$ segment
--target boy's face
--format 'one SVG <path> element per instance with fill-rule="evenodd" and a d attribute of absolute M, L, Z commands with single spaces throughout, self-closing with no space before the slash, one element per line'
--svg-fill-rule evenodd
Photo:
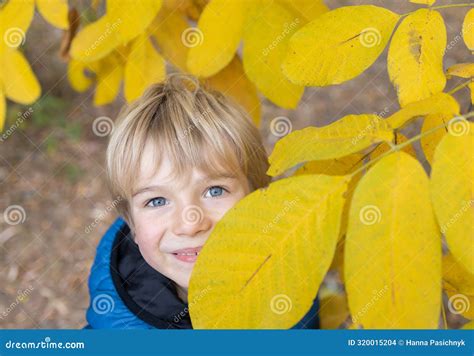
<path fill-rule="evenodd" d="M 154 173 L 152 146 L 147 144 L 141 161 L 140 170 L 130 206 L 134 229 L 134 237 L 142 255 L 148 264 L 161 273 L 172 280 L 182 289 L 187 290 L 192 270 L 198 254 L 209 236 L 215 225 L 232 206 L 250 192 L 247 178 L 240 172 L 227 172 L 226 176 L 218 177 L 210 177 L 207 173 L 191 167 L 184 180 L 184 184 L 180 185 L 176 182 L 170 181 L 169 176 L 173 171 L 173 167 L 167 156 L 163 156 L 158 170 Z"/>

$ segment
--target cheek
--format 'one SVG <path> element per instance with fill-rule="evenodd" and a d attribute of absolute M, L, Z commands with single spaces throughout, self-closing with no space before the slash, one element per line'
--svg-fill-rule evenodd
<path fill-rule="evenodd" d="M 156 219 L 151 219 L 142 215 L 143 216 L 135 216 L 134 220 L 135 232 L 135 240 L 138 245 L 143 249 L 156 251 L 160 244 L 166 229 L 163 222 L 159 221 Z"/>

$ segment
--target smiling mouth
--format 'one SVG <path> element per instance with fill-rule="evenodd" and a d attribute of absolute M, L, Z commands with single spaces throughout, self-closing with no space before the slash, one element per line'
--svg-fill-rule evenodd
<path fill-rule="evenodd" d="M 200 253 L 202 246 L 198 247 L 192 248 L 188 248 L 177 250 L 171 253 L 174 257 L 182 262 L 191 263 L 192 263 L 196 262 L 197 258 Z"/>
<path fill-rule="evenodd" d="M 199 254 L 199 252 L 195 252 L 193 253 L 173 253 L 173 255 L 182 256 L 198 256 Z"/>

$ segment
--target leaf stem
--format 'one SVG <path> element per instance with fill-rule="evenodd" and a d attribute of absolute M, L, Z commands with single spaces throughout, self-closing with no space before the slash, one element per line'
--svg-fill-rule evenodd
<path fill-rule="evenodd" d="M 371 160 L 353 172 L 349 175 L 351 178 L 378 161 L 387 156 L 395 152 L 400 150 L 416 141 L 420 140 L 423 137 L 427 136 L 440 129 L 446 127 L 453 118 L 446 123 L 432 128 L 426 131 L 415 136 L 404 142 L 397 145 L 393 145 L 390 150 L 384 153 L 372 160 Z M 466 119 L 474 117 L 474 111 L 461 115 L 454 117 L 456 118 Z"/>
<path fill-rule="evenodd" d="M 463 3 L 459 4 L 450 4 L 435 6 L 429 8 L 433 10 L 434 10 L 446 8 L 463 7 L 474 7 L 474 3 Z"/>
<path fill-rule="evenodd" d="M 447 8 L 462 7 L 474 7 L 474 4 L 472 3 L 462 3 L 460 4 L 451 4 L 428 7 L 428 9 L 433 10 L 435 10 Z M 407 16 L 418 10 L 414 10 L 400 15 L 400 18 Z"/>
<path fill-rule="evenodd" d="M 462 83 L 451 90 L 447 93 L 451 95 L 470 84 L 474 80 L 470 79 L 465 82 Z"/>

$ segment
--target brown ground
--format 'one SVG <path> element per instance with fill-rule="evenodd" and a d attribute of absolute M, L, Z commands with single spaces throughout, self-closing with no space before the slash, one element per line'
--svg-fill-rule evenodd
<path fill-rule="evenodd" d="M 72 91 L 65 76 L 67 66 L 58 59 L 57 52 L 61 34 L 37 16 L 27 38 L 26 53 L 42 84 L 43 96 L 33 107 L 33 115 L 0 146 L 0 212 L 12 205 L 21 205 L 27 214 L 24 223 L 12 226 L 3 221 L 3 213 L 0 217 L 0 328 L 79 328 L 85 325 L 84 313 L 88 305 L 87 278 L 98 241 L 115 217 L 114 213 L 109 213 L 89 232 L 85 231 L 97 216 L 103 215 L 111 201 L 104 183 L 104 154 L 106 139 L 93 134 L 91 126 L 94 119 L 103 115 L 114 118 L 123 100 L 104 108 L 94 108 L 91 103 L 91 91 L 81 95 Z M 394 91 L 389 84 L 386 68 L 385 54 L 373 66 L 359 77 L 340 86 L 307 90 L 298 110 L 290 111 L 278 108 L 268 102 L 264 104 L 262 132 L 270 150 L 276 139 L 269 132 L 269 123 L 275 116 L 286 116 L 292 120 L 294 130 L 310 125 L 321 125 L 335 120 L 349 113 L 370 113 L 387 111 L 392 114 L 398 107 Z M 463 15 L 467 12 L 465 8 L 443 10 L 449 32 L 448 39 L 453 39 L 460 32 Z M 460 41 L 447 53 L 445 66 L 469 60 L 469 53 Z M 371 1 L 402 13 L 416 7 L 405 0 L 392 1 Z M 6 129 L 15 121 L 17 113 L 29 109 L 9 102 L 9 118 Z M 370 1 L 328 1 L 328 5 L 333 8 L 348 4 L 370 3 Z M 467 90 L 459 95 L 465 112 L 467 106 Z M 447 85 L 453 88 L 458 82 L 454 81 Z M 18 302 L 19 295 L 27 296 Z"/>

